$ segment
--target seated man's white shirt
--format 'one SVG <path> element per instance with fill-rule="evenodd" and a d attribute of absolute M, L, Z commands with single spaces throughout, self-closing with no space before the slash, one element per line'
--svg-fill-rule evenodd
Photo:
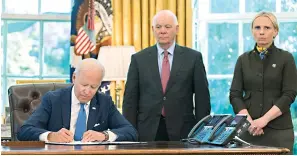
<path fill-rule="evenodd" d="M 72 88 L 71 105 L 71 115 L 70 126 L 70 130 L 74 135 L 75 133 L 75 126 L 78 116 L 78 115 L 80 108 L 80 103 L 76 96 L 75 95 L 74 91 L 74 87 Z M 108 131 L 109 137 L 108 141 L 115 141 L 117 137 L 118 136 L 109 130 Z M 47 138 L 50 131 L 43 133 L 39 136 L 39 139 L 42 141 L 48 141 Z M 86 126 L 88 121 L 89 111 L 90 101 L 86 103 L 84 107 L 85 109 L 87 119 L 86 120 Z"/>

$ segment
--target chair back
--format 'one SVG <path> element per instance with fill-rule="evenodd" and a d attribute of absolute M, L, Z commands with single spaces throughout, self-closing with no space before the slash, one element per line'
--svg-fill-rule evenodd
<path fill-rule="evenodd" d="M 17 138 L 17 134 L 18 130 L 29 117 L 33 112 L 40 104 L 42 99 L 42 97 L 46 92 L 55 90 L 57 89 L 66 87 L 71 85 L 73 84 L 61 83 L 46 83 L 42 84 L 27 84 L 17 85 L 11 86 L 8 90 L 9 101 L 10 111 L 11 133 L 11 140 L 16 142 Z"/>

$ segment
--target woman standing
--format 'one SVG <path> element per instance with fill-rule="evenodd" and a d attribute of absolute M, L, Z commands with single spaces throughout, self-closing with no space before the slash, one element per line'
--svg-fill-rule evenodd
<path fill-rule="evenodd" d="M 290 105 L 294 102 L 297 92 L 297 74 L 296 67 L 293 56 L 288 52 L 278 48 L 274 44 L 274 39 L 278 34 L 279 29 L 276 17 L 272 13 L 262 12 L 255 16 L 252 22 L 252 33 L 256 43 L 254 49 L 241 55 L 238 59 L 236 65 L 233 79 L 230 91 L 230 101 L 236 114 L 246 114 L 251 125 L 247 134 L 241 138 L 253 144 L 260 145 L 282 147 L 286 147 L 292 151 L 294 142 L 294 134 L 292 120 L 290 110 Z"/>

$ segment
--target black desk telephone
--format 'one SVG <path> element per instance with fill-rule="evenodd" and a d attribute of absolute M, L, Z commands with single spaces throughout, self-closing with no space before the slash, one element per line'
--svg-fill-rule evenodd
<path fill-rule="evenodd" d="M 237 115 L 234 117 L 231 115 L 222 114 L 224 115 L 209 115 L 200 120 L 192 129 L 188 135 L 188 139 L 190 142 L 194 142 L 204 144 L 225 145 L 229 143 L 231 141 L 236 137 L 238 137 L 247 130 L 250 125 L 250 124 L 247 120 L 247 116 L 245 115 Z"/>

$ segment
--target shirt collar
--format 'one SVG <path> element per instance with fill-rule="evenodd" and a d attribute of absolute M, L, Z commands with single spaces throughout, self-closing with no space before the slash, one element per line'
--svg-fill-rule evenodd
<path fill-rule="evenodd" d="M 175 40 L 172 45 L 167 49 L 168 53 L 172 55 L 174 54 L 175 45 L 175 43 L 176 45 Z M 157 45 L 158 56 L 161 55 L 163 54 L 161 53 L 163 53 L 165 49 L 161 48 L 161 47 L 158 42 Z"/>
<path fill-rule="evenodd" d="M 73 86 L 72 89 L 72 104 L 80 104 L 80 102 L 77 98 L 74 92 L 74 87 L 76 86 Z M 85 104 L 89 105 L 90 103 L 90 101 L 89 101 Z"/>

